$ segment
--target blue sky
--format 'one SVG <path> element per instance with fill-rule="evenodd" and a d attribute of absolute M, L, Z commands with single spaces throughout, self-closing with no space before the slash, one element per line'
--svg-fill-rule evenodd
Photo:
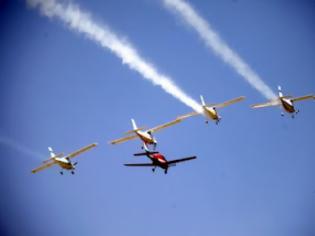
<path fill-rule="evenodd" d="M 281 117 L 279 109 L 252 110 L 248 107 L 253 103 L 262 102 L 266 99 L 250 86 L 228 66 L 206 48 L 195 32 L 163 7 L 162 1 L 139 0 L 135 1 L 77 1 L 77 4 L 91 15 L 96 22 L 108 25 L 117 34 L 127 39 L 160 71 L 170 76 L 186 93 L 197 99 L 201 93 L 209 103 L 217 103 L 243 94 L 247 98 L 244 102 L 221 110 L 222 122 L 218 127 L 213 123 L 206 125 L 202 117 L 196 117 L 156 134 L 160 150 L 170 159 L 197 154 L 199 159 L 171 168 L 167 176 L 159 170 L 153 174 L 150 169 L 128 169 L 122 164 L 148 160 L 133 158 L 132 154 L 139 151 L 140 141 L 134 141 L 112 147 L 106 143 L 131 128 L 130 118 L 134 118 L 139 125 L 155 126 L 192 110 L 121 63 L 120 59 L 77 32 L 68 29 L 62 22 L 41 16 L 37 10 L 28 8 L 24 1 L 1 1 L 0 6 L 0 42 L 1 138 L 9 139 L 23 147 L 18 149 L 1 142 L 1 177 L 2 195 L 0 203 L 1 235 L 157 235 L 236 235 L 307 236 L 314 235 L 315 189 L 314 179 L 315 153 L 313 146 L 315 103 L 311 101 L 297 104 L 301 112 L 294 120 L 288 117 Z M 315 4 L 311 1 L 201 1 L 189 1 L 225 40 L 274 90 L 279 83 L 285 92 L 297 96 L 315 92 L 315 44 Z M 33 175 L 29 172 L 48 156 L 47 147 L 52 146 L 56 151 L 69 152 L 92 142 L 99 142 L 99 147 L 79 157 L 76 176 L 58 174 L 58 167 Z"/>

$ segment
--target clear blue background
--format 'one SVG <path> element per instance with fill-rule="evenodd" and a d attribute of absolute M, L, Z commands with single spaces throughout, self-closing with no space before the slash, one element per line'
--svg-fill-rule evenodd
<path fill-rule="evenodd" d="M 149 168 L 129 169 L 122 164 L 148 160 L 132 158 L 132 154 L 138 152 L 141 144 L 138 140 L 115 146 L 107 145 L 108 141 L 118 137 L 131 128 L 130 118 L 135 118 L 139 125 L 155 126 L 190 111 L 186 106 L 143 79 L 138 73 L 131 71 L 116 57 L 80 34 L 70 30 L 61 22 L 40 16 L 38 10 L 30 9 L 24 1 L 0 1 L 0 96 L 1 114 L 0 135 L 19 144 L 20 148 L 0 142 L 1 172 L 0 224 L 1 235 L 135 235 L 139 236 L 154 235 L 279 236 L 315 236 L 315 172 L 314 129 L 315 103 L 311 101 L 296 104 L 301 111 L 294 121 L 289 117 L 281 117 L 279 109 L 250 110 L 249 105 L 266 100 L 229 67 L 207 49 L 196 33 L 163 7 L 162 2 L 149 0 L 77 1 L 81 8 L 89 12 L 97 22 L 109 25 L 113 31 L 126 38 L 151 62 L 162 72 L 168 75 L 191 96 L 197 99 L 201 93 L 209 103 L 216 103 L 242 95 L 248 97 L 244 102 L 221 110 L 223 119 L 219 127 L 212 123 L 205 125 L 203 117 L 196 117 L 156 134 L 160 150 L 170 159 L 197 154 L 198 159 L 170 169 L 168 176 L 160 170 L 153 174 Z M 315 1 L 270 1 L 232 0 L 213 1 L 191 0 L 192 5 L 204 16 L 232 48 L 274 89 L 280 84 L 285 92 L 298 96 L 315 92 Z M 97 148 L 79 157 L 77 174 L 60 176 L 58 166 L 32 176 L 30 171 L 48 157 L 47 146 L 67 153 L 93 142 L 99 142 Z M 41 155 L 33 155 L 20 149 L 28 149 Z"/>

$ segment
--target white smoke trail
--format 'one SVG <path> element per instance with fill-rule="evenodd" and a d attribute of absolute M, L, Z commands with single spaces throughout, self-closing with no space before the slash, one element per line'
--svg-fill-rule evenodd
<path fill-rule="evenodd" d="M 40 159 L 38 160 L 43 160 L 44 156 L 39 153 L 32 150 L 24 145 L 6 137 L 2 136 L 0 136 L 0 145 L 4 145 L 13 149 L 17 151 L 33 158 Z"/>
<path fill-rule="evenodd" d="M 59 3 L 55 0 L 27 0 L 30 6 L 39 8 L 42 14 L 48 17 L 56 17 L 63 21 L 69 27 L 83 34 L 100 45 L 104 48 L 108 49 L 117 56 L 122 59 L 123 64 L 127 64 L 129 68 L 138 72 L 146 79 L 150 81 L 155 85 L 159 85 L 162 89 L 193 109 L 201 113 L 201 108 L 199 104 L 178 87 L 170 78 L 158 72 L 153 66 L 140 56 L 136 50 L 130 44 L 119 38 L 106 26 L 102 26 L 93 21 L 87 13 L 80 10 L 78 6 L 71 4 L 66 5 Z"/>
<path fill-rule="evenodd" d="M 263 81 L 238 54 L 231 49 L 220 37 L 212 28 L 208 22 L 200 16 L 194 8 L 188 3 L 182 0 L 163 0 L 166 7 L 170 10 L 178 14 L 183 18 L 185 22 L 198 32 L 199 35 L 207 46 L 215 52 L 221 59 L 232 67 L 251 85 L 256 89 L 264 96 L 268 99 L 272 99 L 276 97 L 275 93 L 266 85 Z"/>

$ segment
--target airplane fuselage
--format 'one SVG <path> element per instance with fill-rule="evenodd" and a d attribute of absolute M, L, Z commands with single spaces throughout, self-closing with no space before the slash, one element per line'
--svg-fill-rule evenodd
<path fill-rule="evenodd" d="M 138 130 L 137 132 L 136 130 L 136 133 L 141 140 L 146 144 L 155 144 L 158 142 L 147 132 Z"/>
<path fill-rule="evenodd" d="M 283 108 L 286 112 L 291 113 L 295 113 L 296 111 L 294 107 L 293 103 L 290 99 L 286 98 L 280 98 L 280 101 Z"/>
<path fill-rule="evenodd" d="M 203 112 L 206 117 L 212 120 L 214 120 L 218 121 L 220 118 L 218 114 L 218 113 L 214 107 L 211 107 L 203 106 Z"/>
<path fill-rule="evenodd" d="M 57 163 L 60 167 L 64 169 L 71 170 L 75 169 L 75 166 L 66 158 L 54 158 L 55 162 L 57 162 Z"/>
<path fill-rule="evenodd" d="M 159 153 L 154 153 L 156 154 L 148 154 L 147 157 L 151 160 L 153 165 L 156 166 L 157 166 L 165 170 L 167 170 L 169 167 L 168 163 L 164 156 L 163 155 Z"/>

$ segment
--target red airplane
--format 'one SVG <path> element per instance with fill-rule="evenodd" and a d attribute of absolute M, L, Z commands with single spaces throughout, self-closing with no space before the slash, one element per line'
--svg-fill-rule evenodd
<path fill-rule="evenodd" d="M 193 156 L 185 158 L 168 161 L 165 158 L 162 154 L 156 151 L 151 151 L 146 147 L 148 146 L 144 145 L 145 151 L 146 152 L 141 153 L 137 153 L 133 155 L 136 156 L 146 156 L 153 162 L 151 163 L 144 163 L 128 164 L 124 164 L 125 166 L 132 167 L 153 167 L 152 170 L 154 172 L 157 166 L 163 169 L 164 169 L 164 173 L 167 174 L 168 168 L 172 166 L 176 166 L 176 163 L 182 162 L 195 159 L 198 157 L 194 156 Z"/>

